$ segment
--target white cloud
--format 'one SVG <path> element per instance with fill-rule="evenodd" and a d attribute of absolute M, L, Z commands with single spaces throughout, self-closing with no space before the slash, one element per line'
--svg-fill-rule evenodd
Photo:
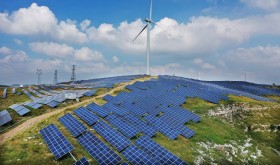
<path fill-rule="evenodd" d="M 11 50 L 7 47 L 1 47 L 0 50 L 0 54 L 6 55 L 11 54 Z"/>
<path fill-rule="evenodd" d="M 257 46 L 259 47 L 247 48 L 240 48 L 233 51 L 230 51 L 227 55 L 228 60 L 233 61 L 241 65 L 245 65 L 256 66 L 253 68 L 260 68 L 264 69 L 265 68 L 271 68 L 271 67 L 280 69 L 280 47 L 278 46 Z"/>
<path fill-rule="evenodd" d="M 193 63 L 199 66 L 204 69 L 213 69 L 217 68 L 213 65 L 205 62 L 201 59 L 199 58 L 196 59 L 195 60 L 194 58 Z"/>
<path fill-rule="evenodd" d="M 264 10 L 275 10 L 280 8 L 280 1 L 278 0 L 239 0 L 243 3 L 244 3 L 250 7 L 254 8 L 258 8 Z"/>
<path fill-rule="evenodd" d="M 64 44 L 60 44 L 51 42 L 50 43 L 46 42 L 34 42 L 29 44 L 30 47 L 34 52 L 39 53 L 45 54 L 54 57 L 59 57 L 63 58 L 68 57 L 73 55 L 75 51 L 74 48 L 73 48 L 69 46 Z"/>
<path fill-rule="evenodd" d="M 12 65 L 13 65 L 13 62 L 26 62 L 28 59 L 28 57 L 25 52 L 21 51 L 18 51 L 10 50 L 10 53 L 7 55 L 3 57 L 5 58 L 0 59 L 1 62 L 8 63 Z"/>
<path fill-rule="evenodd" d="M 90 25 L 91 23 L 91 21 L 87 19 L 85 20 L 84 21 L 80 23 L 81 30 L 85 31 Z"/>
<path fill-rule="evenodd" d="M 56 31 L 54 31 L 54 35 L 53 33 L 54 38 L 58 38 L 59 40 L 69 42 L 69 41 L 75 43 L 85 43 L 87 40 L 87 35 L 79 30 L 77 27 L 77 25 L 70 21 L 61 21 L 57 27 L 56 26 Z"/>
<path fill-rule="evenodd" d="M 237 46 L 247 41 L 252 37 L 262 35 L 271 35 L 280 36 L 280 20 L 279 22 L 280 13 L 273 13 L 262 16 L 254 16 L 236 19 L 218 18 L 206 16 L 194 17 L 187 23 L 179 23 L 175 20 L 170 18 L 164 18 L 156 23 L 167 28 L 169 32 L 173 35 L 175 39 L 173 39 L 161 29 L 156 26 L 151 30 L 151 49 L 153 53 L 162 53 L 190 54 L 202 54 L 207 55 L 220 49 L 230 47 L 233 45 Z M 125 52 L 132 53 L 144 53 L 146 49 L 146 32 L 144 31 L 135 42 L 131 44 L 132 39 L 139 33 L 144 24 L 140 19 L 130 23 L 126 22 L 122 22 L 118 27 L 115 27 L 111 24 L 103 24 L 98 27 L 99 28 L 91 27 L 86 30 L 91 41 L 119 49 Z"/>
<path fill-rule="evenodd" d="M 118 57 L 117 56 L 113 56 L 112 59 L 114 63 L 119 63 L 120 61 Z"/>
<path fill-rule="evenodd" d="M 10 15 L 7 13 L 0 13 L 0 31 L 11 34 L 26 35 L 30 36 L 31 35 L 41 35 L 53 38 L 53 39 L 65 41 L 67 42 L 82 43 L 87 41 L 87 36 L 78 29 L 76 24 L 71 21 L 63 21 L 59 22 L 52 11 L 48 7 L 44 6 L 39 6 L 35 3 L 32 3 L 30 7 L 26 8 L 22 8 L 14 12 Z"/>
<path fill-rule="evenodd" d="M 18 45 L 22 45 L 24 43 L 19 39 L 14 39 L 13 41 Z"/>
<path fill-rule="evenodd" d="M 89 48 L 85 47 L 84 47 L 80 49 L 75 51 L 75 59 L 83 61 L 95 61 L 93 62 L 105 61 L 105 60 L 102 53 L 98 51 L 94 51 Z"/>
<path fill-rule="evenodd" d="M 56 26 L 57 21 L 54 15 L 48 8 L 48 7 L 43 6 L 39 6 L 35 3 L 34 3 L 28 8 L 22 8 L 17 11 L 13 12 L 10 16 L 8 13 L 0 13 L 0 29 L 5 32 L 15 34 L 21 34 L 25 35 L 32 34 L 44 33 L 44 34 L 48 33 L 53 30 L 51 29 Z"/>

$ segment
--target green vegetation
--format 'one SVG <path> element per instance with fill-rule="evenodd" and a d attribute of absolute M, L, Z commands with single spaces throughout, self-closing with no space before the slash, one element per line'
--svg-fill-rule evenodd
<path fill-rule="evenodd" d="M 202 116 L 201 122 L 197 123 L 190 122 L 185 125 L 194 130 L 196 134 L 193 138 L 187 139 L 182 136 L 172 142 L 166 137 L 159 133 L 152 139 L 164 147 L 190 164 L 198 163 L 207 164 L 213 163 L 222 164 L 276 164 L 280 161 L 280 157 L 275 150 L 280 150 L 280 133 L 279 129 L 280 121 L 280 104 L 276 102 L 265 102 L 257 101 L 244 97 L 230 96 L 229 101 L 223 101 L 219 104 L 215 104 L 207 102 L 198 98 L 188 98 L 182 107 Z M 55 161 L 53 156 L 50 152 L 38 131 L 53 122 L 63 133 L 75 148 L 72 153 L 78 160 L 84 155 L 92 164 L 96 164 L 96 162 L 66 129 L 66 128 L 59 123 L 57 119 L 67 112 L 73 113 L 71 108 L 67 110 L 35 125 L 30 129 L 14 137 L 1 146 L 0 161 L 3 164 L 71 164 L 75 162 L 70 156 L 66 156 L 61 160 Z M 231 122 L 218 116 L 210 116 L 209 111 L 222 106 L 229 106 L 234 105 L 238 106 L 243 105 L 244 111 L 239 116 Z M 94 99 L 95 103 L 102 105 L 106 103 L 102 98 Z M 109 91 L 109 89 L 100 89 L 96 95 L 100 95 Z M 113 95 L 116 95 L 121 92 L 130 92 L 125 89 L 115 91 Z M 91 131 L 115 151 L 105 140 L 93 131 Z M 280 99 L 280 97 L 272 96 L 275 99 Z M 262 126 L 268 126 L 263 129 Z M 80 121 L 85 125 L 84 121 Z"/>

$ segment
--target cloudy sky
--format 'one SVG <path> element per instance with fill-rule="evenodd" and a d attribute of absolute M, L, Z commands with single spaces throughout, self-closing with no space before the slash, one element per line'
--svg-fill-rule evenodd
<path fill-rule="evenodd" d="M 149 15 L 149 0 L 85 0 L 81 1 L 73 0 L 20 0 L 1 0 L 0 8 L 0 84 L 27 83 L 36 83 L 36 69 L 43 69 L 42 83 L 53 83 L 54 70 L 58 69 L 58 81 L 70 81 L 72 64 L 77 66 L 77 80 L 119 75 L 142 74 L 146 73 L 146 33 L 143 33 L 134 43 L 130 42 L 145 25 L 144 19 Z M 153 0 L 153 20 L 168 30 L 174 38 L 170 36 L 160 28 L 156 26 L 151 29 L 151 75 L 165 74 L 196 78 L 200 75 L 201 79 L 210 80 L 244 80 L 246 72 L 247 81 L 262 83 L 273 83 L 280 84 L 280 0 Z"/>

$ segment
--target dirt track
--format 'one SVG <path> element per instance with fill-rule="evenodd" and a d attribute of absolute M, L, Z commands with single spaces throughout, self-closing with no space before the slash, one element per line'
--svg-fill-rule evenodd
<path fill-rule="evenodd" d="M 70 108 L 74 108 L 78 106 L 81 106 L 90 102 L 91 101 L 95 100 L 93 99 L 101 98 L 108 94 L 112 94 L 113 92 L 124 88 L 124 87 L 137 81 L 139 79 L 134 80 L 126 83 L 123 83 L 121 86 L 114 88 L 110 91 L 104 94 L 88 99 L 81 102 L 75 103 L 77 104 L 70 105 L 66 107 L 59 109 L 56 110 L 30 119 L 17 126 L 9 131 L 5 133 L 0 135 L 0 145 L 4 144 L 5 142 L 13 137 L 18 134 L 25 131 L 26 130 L 39 122 L 54 115 L 64 111 L 65 110 Z"/>

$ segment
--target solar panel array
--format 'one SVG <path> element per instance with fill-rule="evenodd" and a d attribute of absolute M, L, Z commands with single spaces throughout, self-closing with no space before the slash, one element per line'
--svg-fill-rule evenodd
<path fill-rule="evenodd" d="M 87 151 L 100 165 L 114 165 L 120 163 L 120 161 L 123 159 L 118 155 L 111 149 L 93 134 L 90 132 L 88 132 L 77 138 L 77 140 Z"/>
<path fill-rule="evenodd" d="M 187 163 L 182 160 L 158 144 L 148 137 L 147 136 L 143 136 L 141 137 L 135 141 L 135 144 L 138 146 L 148 154 L 151 156 L 161 164 L 166 165 L 187 165 Z"/>
<path fill-rule="evenodd" d="M 9 122 L 12 121 L 12 118 L 7 110 L 4 110 L 0 112 L 0 126 L 4 125 Z"/>
<path fill-rule="evenodd" d="M 99 116 L 104 118 L 105 117 L 111 113 L 102 107 L 94 103 L 92 103 L 88 105 L 87 108 L 98 115 Z"/>
<path fill-rule="evenodd" d="M 74 117 L 70 114 L 68 113 L 63 116 L 59 118 L 59 120 L 71 133 L 74 137 L 77 137 L 78 136 L 87 130 L 87 127 L 85 126 Z"/>
<path fill-rule="evenodd" d="M 74 149 L 74 148 L 70 143 L 63 135 L 59 130 L 54 124 L 52 124 L 40 130 L 40 132 L 43 137 L 43 138 L 51 152 L 54 154 L 56 160 L 57 160 L 68 153 Z"/>
<path fill-rule="evenodd" d="M 79 107 L 78 109 L 74 110 L 74 113 L 78 116 L 89 125 L 93 125 L 95 123 L 99 120 L 99 117 L 92 113 L 90 111 L 83 107 Z"/>
<path fill-rule="evenodd" d="M 17 104 L 13 104 L 13 105 L 8 108 L 10 108 L 14 110 L 21 116 L 22 116 L 28 113 L 29 111 L 30 113 L 30 110 L 21 105 Z"/>
<path fill-rule="evenodd" d="M 134 145 L 130 146 L 123 151 L 122 152 L 123 156 L 131 163 L 137 165 L 160 165 L 160 163 L 158 162 L 143 151 Z"/>
<path fill-rule="evenodd" d="M 101 121 L 91 127 L 94 129 L 95 129 L 98 134 L 99 134 L 108 142 L 115 148 L 119 151 L 121 151 L 127 147 L 129 144 L 130 146 L 130 140 L 128 139 L 124 136 L 115 130 L 103 121 Z"/>
<path fill-rule="evenodd" d="M 90 164 L 86 158 L 84 157 L 82 158 L 73 164 L 74 165 L 90 165 Z"/>
<path fill-rule="evenodd" d="M 114 114 L 112 114 L 108 116 L 104 119 L 106 120 L 115 127 L 123 134 L 127 137 L 130 138 L 134 137 L 135 136 L 139 133 L 139 130 L 133 126 L 127 123 L 118 116 Z"/>

